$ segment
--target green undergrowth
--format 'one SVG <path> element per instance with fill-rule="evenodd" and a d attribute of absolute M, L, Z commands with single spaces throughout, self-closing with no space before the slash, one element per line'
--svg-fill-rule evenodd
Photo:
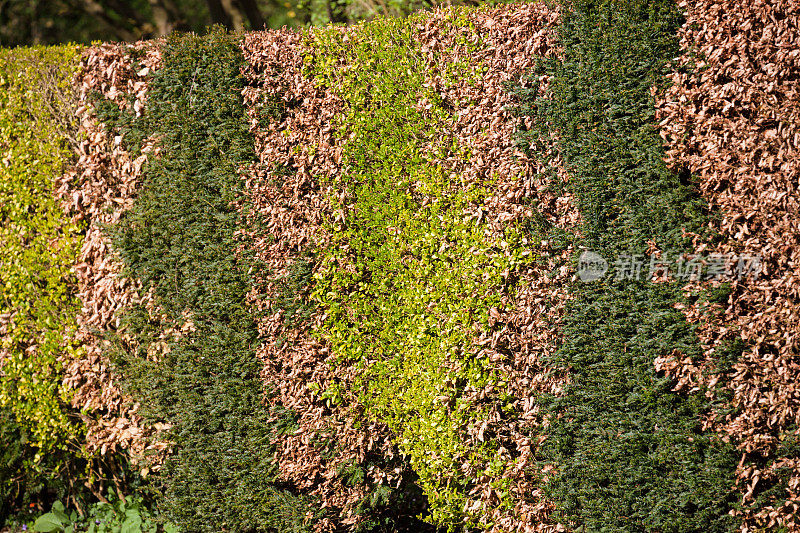
<path fill-rule="evenodd" d="M 27 531 L 47 533 L 176 533 L 180 530 L 170 523 L 162 524 L 158 517 L 148 508 L 147 503 L 140 495 L 132 495 L 122 498 L 112 491 L 108 491 L 107 497 L 102 501 L 95 502 L 82 509 L 66 507 L 61 501 L 55 501 L 48 512 L 41 514 L 34 519 L 12 524 L 12 531 Z"/>
<path fill-rule="evenodd" d="M 554 371 L 568 370 L 572 379 L 561 396 L 541 398 L 540 405 L 553 420 L 539 455 L 542 463 L 556 467 L 544 491 L 557 506 L 557 518 L 576 531 L 720 532 L 737 530 L 736 521 L 728 514 L 737 501 L 731 490 L 738 456 L 732 446 L 701 430 L 701 417 L 713 407 L 700 389 L 680 394 L 671 392 L 673 381 L 655 372 L 654 358 L 676 351 L 696 359 L 703 358 L 695 330 L 672 304 L 683 301 L 681 282 L 649 283 L 646 265 L 640 280 L 617 280 L 614 267 L 601 281 L 572 283 L 573 298 L 562 326 L 564 341 L 547 365 Z M 665 168 L 661 141 L 655 128 L 655 109 L 650 87 L 660 84 L 669 60 L 680 54 L 676 32 L 682 22 L 679 8 L 671 1 L 576 1 L 565 11 L 560 31 L 563 59 L 540 63 L 538 74 L 546 72 L 554 76 L 547 99 L 523 92 L 524 110 L 542 126 L 521 136 L 534 154 L 553 129 L 558 132 L 559 144 L 584 221 L 580 245 L 603 256 L 611 265 L 622 254 L 645 254 L 650 239 L 668 255 L 691 251 L 691 243 L 682 236 L 682 228 L 700 233 L 709 214 L 690 178 Z"/>
<path fill-rule="evenodd" d="M 355 368 L 358 375 L 353 391 L 370 416 L 388 424 L 401 450 L 408 456 L 430 505 L 427 522 L 453 530 L 489 526 L 480 514 L 466 511 L 467 495 L 480 476 L 497 477 L 506 465 L 495 460 L 498 443 L 494 438 L 471 442 L 465 438 L 467 428 L 480 423 L 487 410 L 469 398 L 469 391 L 495 386 L 502 390 L 502 379 L 478 353 L 477 334 L 490 331 L 488 310 L 498 306 L 507 284 L 502 272 L 512 270 L 522 261 L 521 231 L 510 226 L 502 239 L 487 238 L 484 225 L 464 215 L 466 210 L 474 211 L 491 192 L 496 175 L 468 184 L 439 163 L 449 157 L 466 165 L 470 151 L 442 133 L 454 119 L 452 108 L 424 83 L 429 73 L 414 34 L 419 16 L 404 20 L 388 19 L 357 26 L 346 35 L 335 29 L 312 33 L 313 55 L 306 56 L 305 73 L 343 99 L 346 108 L 334 124 L 336 134 L 345 141 L 340 173 L 328 183 L 336 191 L 329 200 L 345 219 L 326 224 L 331 246 L 319 251 L 312 298 L 326 311 L 325 334 L 339 364 Z M 480 70 L 455 64 L 440 66 L 445 82 L 474 79 Z M 457 32 L 474 32 L 464 10 L 453 10 L 451 22 Z M 501 506 L 509 508 L 514 504 L 502 479 L 496 481 Z M 342 401 L 336 383 L 319 395 L 334 403 Z M 477 471 L 467 476 L 458 467 L 468 461 Z M 417 104 L 425 98 L 432 104 L 421 110 Z"/>
<path fill-rule="evenodd" d="M 77 133 L 77 120 L 74 115 L 76 99 L 70 80 L 78 68 L 79 46 L 0 50 L 0 260 L 0 357 L 0 523 L 13 511 L 33 499 L 51 493 L 63 496 L 69 492 L 68 478 L 80 462 L 82 425 L 69 406 L 70 394 L 62 385 L 61 357 L 74 357 L 78 348 L 65 341 L 76 328 L 76 317 L 80 307 L 75 294 L 76 281 L 72 270 L 82 243 L 81 227 L 65 216 L 55 196 L 55 179 L 65 171 L 74 157 L 73 147 Z"/>
<path fill-rule="evenodd" d="M 156 138 L 161 151 L 157 157 L 150 157 L 143 170 L 143 185 L 133 207 L 110 232 L 124 263 L 124 274 L 141 282 L 144 291 L 152 290 L 159 310 L 154 315 L 141 305 L 127 309 L 117 336 L 115 360 L 127 390 L 142 406 L 141 413 L 150 419 L 167 421 L 173 427 L 164 436 L 174 443 L 165 468 L 152 479 L 158 494 L 158 507 L 164 518 L 186 531 L 305 531 L 313 514 L 308 502 L 277 482 L 274 439 L 292 426 L 292 414 L 265 404 L 260 375 L 262 365 L 255 353 L 259 341 L 256 323 L 245 300 L 251 281 L 252 256 L 234 253 L 241 243 L 236 234 L 240 219 L 235 203 L 242 197 L 239 167 L 256 159 L 241 94 L 244 84 L 240 69 L 244 62 L 237 37 L 215 30 L 205 37 L 189 34 L 170 37 L 163 46 L 163 65 L 149 78 L 147 109 L 138 119 L 99 99 L 96 106 L 107 127 L 124 135 L 128 148 L 137 154 L 143 139 Z M 195 328 L 181 337 L 169 336 L 159 344 L 165 325 L 185 326 L 190 320 Z M 147 352 L 160 345 L 169 347 L 154 358 Z"/>

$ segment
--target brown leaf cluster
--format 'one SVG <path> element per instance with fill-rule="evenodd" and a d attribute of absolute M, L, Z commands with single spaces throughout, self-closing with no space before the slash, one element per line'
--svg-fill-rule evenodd
<path fill-rule="evenodd" d="M 800 333 L 800 171 L 800 51 L 800 3 L 790 0 L 738 2 L 734 0 L 685 0 L 680 3 L 688 17 L 681 31 L 682 54 L 671 76 L 672 86 L 658 99 L 658 115 L 662 136 L 667 144 L 667 162 L 676 168 L 687 168 L 700 179 L 699 191 L 721 218 L 711 226 L 724 237 L 720 244 L 697 243 L 697 252 L 744 254 L 761 257 L 761 273 L 732 281 L 732 292 L 726 304 L 701 307 L 698 303 L 683 310 L 691 321 L 697 322 L 706 353 L 706 361 L 674 360 L 664 366 L 684 384 L 715 384 L 716 378 L 706 373 L 716 353 L 738 337 L 747 345 L 724 385 L 732 391 L 734 412 L 725 416 L 710 416 L 705 424 L 738 445 L 742 455 L 736 478 L 745 505 L 755 507 L 745 511 L 742 532 L 781 527 L 800 532 L 800 457 L 780 451 L 784 443 L 795 439 L 800 418 L 800 355 L 797 344 Z M 754 506 L 760 493 L 784 483 L 785 495 Z M 688 286 L 686 291 L 696 291 L 700 286 Z M 696 69 L 685 67 L 696 62 Z"/>
<path fill-rule="evenodd" d="M 57 194 L 66 213 L 86 224 L 86 235 L 75 269 L 78 282 L 78 294 L 82 307 L 78 317 L 77 339 L 81 344 L 80 355 L 63 361 L 65 372 L 64 385 L 74 391 L 73 406 L 84 411 L 83 419 L 87 426 L 87 448 L 89 453 L 102 455 L 126 451 L 136 458 L 147 448 L 164 450 L 166 443 L 148 444 L 145 439 L 152 429 L 144 427 L 136 412 L 137 406 L 122 394 L 104 351 L 103 332 L 116 330 L 119 325 L 118 311 L 136 301 L 138 288 L 130 281 L 119 278 L 121 264 L 102 229 L 102 225 L 117 222 L 124 211 L 130 208 L 140 183 L 141 169 L 152 147 L 144 148 L 144 155 L 134 158 L 122 146 L 122 137 L 109 131 L 98 121 L 91 98 L 98 93 L 123 108 L 131 107 L 139 115 L 146 101 L 146 77 L 150 70 L 158 68 L 161 59 L 157 41 L 133 45 L 105 44 L 88 48 L 82 57 L 81 68 L 74 81 L 79 97 L 80 138 L 76 167 L 57 180 Z M 132 52 L 142 53 L 143 68 L 134 61 Z M 135 97 L 132 104 L 128 101 L 129 96 Z"/>
<path fill-rule="evenodd" d="M 299 324 L 286 323 L 283 311 L 273 309 L 273 300 L 280 295 L 282 281 L 295 261 L 302 260 L 306 252 L 325 245 L 327 238 L 323 229 L 325 218 L 333 215 L 319 179 L 340 172 L 342 147 L 333 135 L 332 122 L 342 108 L 341 101 L 303 76 L 301 71 L 304 53 L 303 34 L 284 30 L 246 34 L 243 44 L 246 65 L 244 73 L 248 83 L 244 95 L 259 160 L 246 174 L 247 205 L 244 212 L 248 221 L 247 235 L 253 239 L 258 259 L 264 262 L 269 272 L 251 291 L 250 300 L 259 313 L 268 313 L 258 326 L 263 343 L 257 353 L 264 363 L 263 378 L 275 401 L 297 412 L 299 429 L 292 435 L 282 436 L 278 442 L 277 463 L 284 478 L 309 494 L 319 496 L 331 513 L 316 524 L 319 531 L 335 531 L 338 525 L 356 525 L 355 505 L 366 496 L 370 485 L 379 483 L 398 484 L 403 474 L 400 461 L 384 424 L 367 421 L 362 409 L 353 401 L 330 407 L 319 400 L 312 389 L 325 390 L 333 381 L 347 385 L 353 381 L 352 371 L 333 364 L 331 351 L 312 333 L 322 329 L 324 317 L 321 311 Z M 338 468 L 352 463 L 365 464 L 368 454 L 384 458 L 381 467 L 373 467 L 368 473 L 369 481 L 352 487 L 345 486 L 337 473 Z M 277 109 L 282 116 L 279 120 L 264 115 L 264 109 Z M 329 450 L 330 439 L 336 444 Z"/>
<path fill-rule="evenodd" d="M 341 365 L 315 332 L 322 328 L 324 317 L 322 309 L 303 323 L 288 323 L 280 310 L 272 310 L 272 301 L 280 295 L 280 280 L 306 251 L 327 245 L 323 221 L 343 216 L 332 209 L 320 181 L 343 171 L 340 165 L 344 140 L 333 135 L 332 124 L 345 105 L 336 95 L 303 76 L 301 67 L 305 53 L 303 34 L 284 30 L 248 34 L 243 44 L 248 85 L 244 92 L 260 162 L 245 172 L 248 203 L 242 209 L 248 220 L 247 234 L 270 271 L 251 291 L 251 302 L 258 311 L 268 313 L 259 326 L 264 344 L 258 352 L 265 365 L 263 377 L 275 400 L 297 412 L 300 421 L 297 433 L 279 441 L 278 463 L 283 478 L 319 497 L 332 512 L 317 527 L 324 532 L 359 522 L 352 509 L 373 484 L 397 485 L 409 474 L 386 426 L 367 417 L 352 388 L 358 370 Z M 506 82 L 523 82 L 536 56 L 556 53 L 554 29 L 559 13 L 538 3 L 475 11 L 467 15 L 473 27 L 453 24 L 453 10 L 435 11 L 418 26 L 415 36 L 426 59 L 426 84 L 436 90 L 445 102 L 455 103 L 451 119 L 439 124 L 441 135 L 452 136 L 472 154 L 467 162 L 457 158 L 437 161 L 461 180 L 485 181 L 497 177 L 495 192 L 470 215 L 478 218 L 491 238 L 501 241 L 505 228 L 540 213 L 551 224 L 574 231 L 579 215 L 570 196 L 558 197 L 547 190 L 548 181 L 545 165 L 561 166 L 554 154 L 550 161 L 535 162 L 515 148 L 514 135 L 524 119 L 513 115 L 514 97 L 503 87 Z M 493 531 L 553 531 L 563 529 L 548 520 L 550 505 L 541 499 L 534 462 L 538 427 L 544 423 L 533 404 L 537 392 L 559 390 L 559 380 L 543 380 L 539 360 L 557 344 L 557 325 L 568 297 L 565 286 L 570 274 L 566 263 L 571 251 L 551 252 L 548 242 L 530 242 L 531 261 L 519 271 L 506 274 L 518 281 L 519 290 L 506 295 L 503 308 L 495 310 L 493 331 L 476 339 L 515 395 L 518 419 L 505 420 L 498 390 L 471 390 L 476 406 L 489 406 L 487 418 L 465 432 L 464 439 L 477 443 L 490 434 L 495 435 L 508 468 L 498 478 L 478 477 L 470 494 L 469 508 L 494 524 Z M 370 455 L 384 458 L 370 467 L 365 483 L 347 487 L 336 473 L 344 464 L 363 464 Z M 489 67 L 479 80 L 452 82 L 443 75 L 448 64 L 465 63 L 467 68 Z M 514 509 L 503 512 L 492 484 L 500 478 L 513 480 Z M 339 383 L 345 390 L 345 401 L 332 406 L 320 400 L 316 392 Z M 466 475 L 485 470 L 486 465 L 461 465 Z M 268 118 L 266 109 L 279 109 L 280 119 Z M 325 440 L 337 443 L 329 449 Z"/>

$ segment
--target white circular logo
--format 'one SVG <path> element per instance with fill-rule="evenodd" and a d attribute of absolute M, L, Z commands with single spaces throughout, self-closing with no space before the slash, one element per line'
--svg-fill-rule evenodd
<path fill-rule="evenodd" d="M 584 251 L 579 258 L 578 263 L 578 268 L 577 272 L 582 282 L 591 282 L 603 278 L 609 268 L 608 262 L 603 257 L 596 253 L 591 251 Z"/>

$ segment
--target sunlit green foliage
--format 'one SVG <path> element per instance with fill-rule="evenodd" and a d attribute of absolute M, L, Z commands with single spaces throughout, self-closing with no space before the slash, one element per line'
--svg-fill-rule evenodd
<path fill-rule="evenodd" d="M 66 341 L 75 330 L 79 304 L 75 296 L 75 281 L 72 271 L 82 240 L 81 228 L 65 216 L 55 195 L 55 180 L 67 167 L 74 153 L 69 141 L 77 132 L 71 79 L 77 68 L 78 47 L 0 50 L 0 262 L 0 324 L 7 322 L 0 340 L 0 432 L 3 438 L 0 459 L 0 520 L 3 514 L 2 505 L 23 500 L 31 493 L 42 489 L 40 476 L 58 476 L 67 460 L 66 449 L 76 450 L 82 424 L 70 416 L 69 393 L 62 387 L 61 358 L 74 356 L 77 348 Z"/>
<path fill-rule="evenodd" d="M 163 330 L 142 305 L 125 310 L 120 337 L 136 338 L 136 346 L 121 344 L 115 361 L 128 391 L 142 404 L 142 415 L 174 425 L 166 437 L 174 443 L 168 462 L 154 481 L 160 493 L 160 509 L 167 518 L 186 531 L 298 531 L 308 527 L 307 502 L 276 483 L 275 438 L 292 425 L 291 412 L 266 406 L 260 376 L 262 365 L 255 353 L 259 334 L 245 298 L 250 284 L 251 259 L 236 254 L 239 213 L 234 202 L 241 197 L 242 180 L 238 167 L 256 159 L 242 100 L 243 79 L 239 71 L 243 60 L 237 37 L 216 30 L 203 38 L 193 34 L 171 37 L 163 47 L 163 65 L 150 78 L 145 116 L 138 119 L 114 106 L 97 106 L 106 127 L 124 133 L 127 146 L 136 153 L 139 141 L 152 135 L 159 140 L 160 155 L 150 158 L 143 170 L 143 186 L 132 209 L 110 230 L 125 267 L 125 274 L 142 282 L 144 290 L 152 289 L 161 313 L 179 326 L 192 319 L 195 331 L 180 339 L 168 339 L 170 351 L 155 361 L 146 351 Z"/>
<path fill-rule="evenodd" d="M 454 118 L 434 90 L 424 86 L 426 71 L 419 45 L 413 38 L 417 17 L 406 20 L 377 20 L 345 35 L 333 29 L 313 34 L 314 55 L 306 58 L 306 72 L 346 101 L 346 108 L 335 124 L 338 137 L 347 139 L 340 167 L 346 170 L 334 180 L 333 208 L 346 214 L 343 221 L 329 221 L 330 247 L 319 251 L 320 267 L 315 277 L 314 298 L 327 314 L 325 336 L 341 364 L 356 366 L 360 375 L 354 392 L 371 416 L 388 424 L 419 476 L 419 483 L 430 501 L 430 522 L 454 528 L 479 525 L 481 518 L 465 511 L 466 494 L 476 479 L 459 471 L 458 465 L 465 459 L 484 468 L 475 475 L 494 475 L 496 440 L 470 444 L 464 431 L 487 413 L 468 398 L 468 391 L 500 384 L 501 378 L 484 358 L 477 357 L 477 333 L 489 330 L 488 309 L 499 306 L 506 282 L 502 274 L 523 260 L 518 228 L 509 227 L 504 238 L 487 237 L 484 226 L 464 215 L 465 209 L 480 204 L 491 192 L 495 176 L 469 183 L 454 177 L 439 162 L 447 158 L 468 161 L 469 151 L 441 133 Z M 455 64 L 447 74 L 453 81 L 477 75 L 475 71 Z M 334 403 L 342 400 L 336 385 L 319 394 Z M 451 21 L 454 26 L 469 26 L 464 11 L 455 10 Z M 426 110 L 416 105 L 425 98 L 433 104 Z M 507 498 L 500 505 L 514 505 Z"/>

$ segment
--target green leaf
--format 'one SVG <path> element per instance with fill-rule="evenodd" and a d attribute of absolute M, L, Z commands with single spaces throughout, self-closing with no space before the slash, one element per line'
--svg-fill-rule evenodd
<path fill-rule="evenodd" d="M 55 501 L 52 507 L 52 512 L 62 524 L 66 524 L 70 523 L 69 516 L 65 513 L 65 509 L 63 505 L 60 501 Z"/>
<path fill-rule="evenodd" d="M 58 532 L 63 531 L 64 528 L 62 523 L 54 513 L 47 513 L 37 518 L 33 527 L 34 531 L 45 533 Z"/>

